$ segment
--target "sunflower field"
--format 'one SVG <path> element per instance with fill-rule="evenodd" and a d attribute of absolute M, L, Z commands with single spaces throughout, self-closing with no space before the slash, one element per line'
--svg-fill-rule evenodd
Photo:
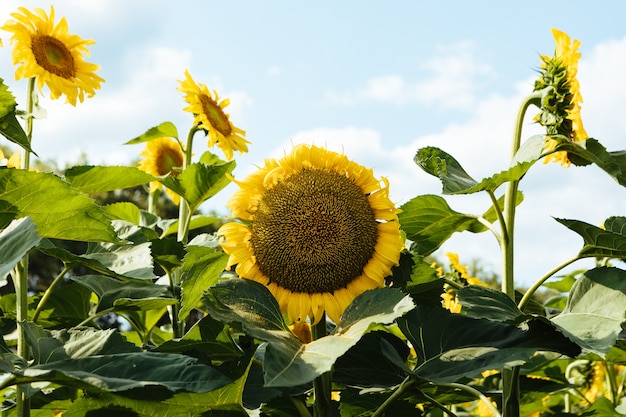
<path fill-rule="evenodd" d="M 443 195 L 486 193 L 492 205 L 477 215 L 453 210 L 442 195 L 418 195 L 398 208 L 389 197 L 390 181 L 345 155 L 312 145 L 295 145 L 279 159 L 269 158 L 246 178 L 235 177 L 235 157 L 255 145 L 227 114 L 229 101 L 185 71 L 178 82 L 182 110 L 189 113 L 190 128 L 183 134 L 168 120 L 129 139 L 126 144 L 145 146 L 138 166 L 77 165 L 58 173 L 32 169 L 31 159 L 38 156 L 34 131 L 40 94 L 81 106 L 101 88 L 100 66 L 86 61 L 92 42 L 70 33 L 65 18 L 57 19 L 53 10 L 19 8 L 0 28 L 8 36 L 16 79 L 25 79 L 26 103 L 19 103 L 0 78 L 0 131 L 6 143 L 21 149 L 11 156 L 0 155 L 0 329 L 2 416 L 168 416 L 316 416 L 504 416 L 618 416 L 626 414 L 626 218 L 617 214 L 596 225 L 573 219 L 556 219 L 566 232 L 583 242 L 580 251 L 538 278 L 528 290 L 518 290 L 513 271 L 516 207 L 522 203 L 521 181 L 536 162 L 581 166 L 594 164 L 620 185 L 626 185 L 626 151 L 609 151 L 597 140 L 587 136 L 580 113 L 581 90 L 577 77 L 580 42 L 553 28 L 555 52 L 542 57 L 535 87 L 520 105 L 508 169 L 476 181 L 453 156 L 434 146 L 415 150 L 414 163 L 441 183 Z M 450 237 L 459 232 L 493 234 L 503 255 L 500 283 L 494 287 L 461 263 L 463 254 L 448 253 L 445 263 L 431 257 Z M 233 182 L 239 187 L 227 202 L 229 217 L 203 215 L 201 206 Z M 100 202 L 95 195 L 137 188 L 145 190 L 145 201 Z M 521 122 L 529 108 L 540 110 L 535 121 L 546 128 L 545 134 L 524 138 Z M 37 285 L 32 271 L 40 264 L 55 266 L 46 285 Z M 594 268 L 563 275 L 561 270 L 584 258 L 596 259 Z M 176 215 L 167 217 L 161 207 L 166 202 L 174 206 Z M 547 288 L 555 295 L 549 298 L 535 296 Z"/>

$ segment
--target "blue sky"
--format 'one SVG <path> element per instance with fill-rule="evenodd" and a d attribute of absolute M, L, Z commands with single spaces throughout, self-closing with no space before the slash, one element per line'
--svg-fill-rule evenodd
<path fill-rule="evenodd" d="M 555 45 L 549 28 L 555 27 L 582 41 L 579 77 L 584 100 L 582 114 L 587 132 L 611 150 L 626 149 L 626 82 L 626 28 L 623 24 L 624 5 L 617 1 L 601 3 L 561 1 L 540 2 L 452 1 L 427 2 L 407 1 L 320 1 L 312 3 L 279 1 L 182 1 L 60 0 L 53 3 L 58 17 L 66 15 L 71 33 L 95 40 L 89 60 L 103 67 L 99 73 L 106 81 L 96 96 L 74 108 L 59 101 L 42 100 L 48 118 L 36 122 L 33 147 L 42 158 L 71 163 L 84 151 L 92 163 L 129 164 L 143 148 L 122 144 L 162 121 L 173 121 L 184 138 L 192 120 L 176 87 L 187 67 L 196 81 L 203 82 L 231 100 L 230 112 L 233 123 L 246 131 L 252 144 L 250 153 L 237 158 L 236 177 L 246 176 L 267 157 L 278 157 L 294 143 L 311 142 L 341 151 L 391 181 L 391 196 L 399 205 L 420 194 L 440 193 L 440 183 L 414 166 L 412 159 L 418 147 L 437 146 L 454 155 L 477 180 L 506 168 L 514 119 L 520 99 L 531 92 L 540 54 L 551 55 Z M 516 279 L 527 286 L 550 268 L 574 256 L 583 244 L 579 237 L 554 221 L 552 217 L 576 218 L 596 225 L 610 215 L 626 215 L 626 191 L 595 167 L 562 169 L 559 165 L 536 165 L 521 183 L 527 198 L 518 210 Z M 500 272 L 498 247 L 492 236 L 460 235 L 454 237 L 443 249 L 459 252 L 462 262 L 480 257 L 486 266 Z M 5 78 L 22 104 L 26 81 L 14 82 L 7 33 L 1 32 L 5 47 L 0 49 L 0 77 Z M 485 195 L 452 197 L 448 201 L 457 212 L 481 213 L 490 202 Z M 20 6 L 50 8 L 50 1 L 1 0 L 0 23 Z M 235 188 L 231 186 L 204 207 L 225 214 L 224 202 Z M 542 131 L 528 119 L 523 137 Z M 201 154 L 205 142 L 198 135 L 194 146 Z"/>

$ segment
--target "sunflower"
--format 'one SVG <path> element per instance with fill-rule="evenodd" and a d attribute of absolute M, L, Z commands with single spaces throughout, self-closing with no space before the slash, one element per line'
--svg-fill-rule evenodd
<path fill-rule="evenodd" d="M 147 142 L 146 147 L 140 155 L 146 158 L 139 162 L 138 168 L 154 176 L 163 176 L 167 175 L 176 176 L 179 174 L 184 162 L 184 154 L 179 143 L 171 138 L 163 137 Z M 180 196 L 172 191 L 166 188 L 166 193 L 176 205 L 180 203 Z M 153 181 L 150 186 L 150 192 L 153 192 L 162 186 L 159 182 Z"/>
<path fill-rule="evenodd" d="M 21 166 L 21 158 L 19 150 L 16 150 L 11 156 L 7 157 L 5 156 L 3 151 L 0 148 L 0 161 L 2 161 L 6 159 L 6 167 L 9 168 L 20 168 Z"/>
<path fill-rule="evenodd" d="M 536 116 L 536 120 L 547 129 L 546 143 L 544 151 L 549 152 L 555 149 L 558 143 L 554 136 L 564 137 L 573 142 L 585 141 L 588 137 L 583 125 L 580 110 L 580 105 L 583 101 L 577 76 L 578 64 L 581 54 L 578 49 L 582 43 L 577 40 L 571 41 L 570 37 L 565 33 L 556 29 L 551 29 L 556 43 L 554 57 L 541 56 L 542 62 L 539 79 L 535 82 L 534 91 L 542 91 L 541 112 Z M 567 166 L 571 163 L 565 150 L 549 154 L 544 161 L 546 163 L 551 161 L 560 162 L 563 166 Z"/>
<path fill-rule="evenodd" d="M 451 270 L 449 275 L 451 280 L 462 286 L 469 285 L 476 285 L 486 287 L 489 286 L 478 278 L 470 276 L 467 267 L 460 263 L 458 254 L 452 252 L 448 252 L 444 255 L 448 258 Z M 458 301 L 456 288 L 450 285 L 446 284 L 445 291 L 442 295 L 443 303 L 443 307 L 454 313 L 459 313 L 463 307 Z M 442 275 L 443 269 L 441 266 L 439 271 L 441 271 L 440 275 Z"/>
<path fill-rule="evenodd" d="M 92 40 L 84 40 L 78 36 L 69 34 L 66 20 L 62 17 L 58 24 L 54 24 L 54 9 L 51 5 L 50 17 L 43 9 L 35 8 L 33 13 L 26 8 L 20 7 L 19 12 L 11 15 L 15 20 L 6 22 L 2 29 L 13 33 L 11 40 L 15 45 L 12 51 L 13 65 L 21 64 L 16 71 L 15 76 L 16 80 L 23 78 L 36 78 L 39 91 L 41 92 L 44 84 L 49 88 L 51 100 L 65 95 L 67 102 L 75 106 L 77 98 L 82 103 L 86 94 L 88 98 L 93 96 L 104 80 L 94 73 L 101 67 L 84 61 L 83 54 L 90 55 L 87 46 L 96 42 Z"/>
<path fill-rule="evenodd" d="M 372 171 L 350 160 L 346 156 L 316 146 L 298 145 L 290 153 L 279 160 L 267 159 L 264 166 L 242 181 L 235 181 L 240 187 L 226 204 L 234 215 L 247 223 L 231 222 L 222 226 L 218 232 L 222 248 L 229 255 L 228 268 L 234 265 L 239 276 L 259 282 L 267 286 L 291 321 L 296 322 L 305 321 L 308 316 L 317 324 L 324 312 L 337 323 L 342 313 L 355 297 L 367 290 L 383 286 L 385 277 L 390 275 L 391 267 L 398 264 L 400 253 L 404 246 L 400 233 L 396 208 L 389 198 L 388 181 L 375 179 Z"/>
<path fill-rule="evenodd" d="M 246 132 L 236 127 L 230 120 L 230 116 L 223 111 L 230 103 L 229 99 L 221 99 L 215 90 L 211 93 L 205 84 L 195 82 L 187 69 L 185 72 L 185 80 L 178 80 L 182 85 L 177 89 L 185 94 L 185 100 L 189 105 L 183 109 L 194 115 L 194 124 L 206 131 L 209 137 L 208 146 L 212 147 L 217 144 L 224 153 L 228 161 L 233 159 L 233 150 L 243 154 L 248 151 L 247 143 L 251 143 L 244 138 Z"/>

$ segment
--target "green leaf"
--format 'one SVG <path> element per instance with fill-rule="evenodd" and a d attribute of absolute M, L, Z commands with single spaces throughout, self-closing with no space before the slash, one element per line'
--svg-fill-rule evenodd
<path fill-rule="evenodd" d="M 36 249 L 47 255 L 58 259 L 68 266 L 76 267 L 77 266 L 82 265 L 102 274 L 110 276 L 123 278 L 123 276 L 111 270 L 101 262 L 95 259 L 86 258 L 81 255 L 76 255 L 62 248 L 58 247 L 50 240 L 44 239 Z"/>
<path fill-rule="evenodd" d="M 595 139 L 590 138 L 585 141 L 577 142 L 571 142 L 565 139 L 559 142 L 554 149 L 554 152 L 563 151 L 567 151 L 571 161 L 577 165 L 585 165 L 591 163 L 595 164 L 604 171 L 621 185 L 626 187 L 626 165 L 623 151 L 617 152 L 608 152 L 604 146 L 600 142 Z M 572 155 L 579 158 L 571 158 Z"/>
<path fill-rule="evenodd" d="M 182 264 L 182 260 L 185 255 L 185 248 L 183 243 L 174 239 L 155 239 L 151 241 L 151 252 L 154 259 L 164 270 L 169 272 Z"/>
<path fill-rule="evenodd" d="M 176 177 L 169 176 L 158 180 L 164 185 L 183 197 L 188 203 L 190 208 L 190 212 L 195 212 L 202 203 L 216 194 L 230 183 L 230 179 L 226 175 L 231 173 L 235 167 L 235 161 L 213 165 L 209 165 L 202 163 L 194 163 L 189 165 L 181 174 Z"/>
<path fill-rule="evenodd" d="M 141 351 L 138 347 L 128 342 L 117 332 L 111 329 L 105 330 L 99 330 L 83 327 L 49 331 L 31 322 L 26 322 L 21 325 L 24 327 L 26 339 L 31 347 L 34 359 L 34 364 L 44 364 L 69 359 L 85 358 L 92 356 L 134 352 Z"/>
<path fill-rule="evenodd" d="M 209 392 L 179 392 L 172 395 L 163 395 L 157 398 L 149 393 L 143 396 L 132 395 L 132 397 L 124 396 L 113 393 L 106 393 L 95 396 L 86 396 L 75 401 L 71 407 L 63 413 L 63 417 L 81 417 L 94 415 L 120 415 L 125 416 L 124 412 L 137 417 L 164 417 L 216 416 L 231 417 L 249 417 L 242 403 L 242 396 L 249 368 L 238 379 Z"/>
<path fill-rule="evenodd" d="M 232 339 L 229 327 L 209 316 L 205 316 L 199 321 L 181 338 L 168 341 L 158 346 L 155 350 L 159 352 L 190 354 L 193 356 L 200 354 L 214 360 L 226 360 L 241 356 L 243 352 L 236 343 Z"/>
<path fill-rule="evenodd" d="M 494 321 L 513 324 L 519 323 L 527 318 L 511 298 L 501 291 L 485 287 L 474 285 L 470 285 L 462 288 L 457 291 L 457 296 L 464 312 L 469 316 L 475 318 L 482 318 Z"/>
<path fill-rule="evenodd" d="M 206 290 L 215 284 L 227 265 L 228 256 L 222 251 L 206 247 L 189 245 L 187 248 L 187 254 L 184 259 L 181 268 L 181 286 L 182 290 L 181 307 L 179 314 L 180 319 L 183 320 L 188 316 L 192 309 L 196 308 L 200 304 Z"/>
<path fill-rule="evenodd" d="M 17 120 L 15 111 L 17 104 L 13 95 L 9 90 L 3 79 L 0 77 L 0 133 L 10 141 L 17 144 L 26 150 L 36 155 L 30 146 L 30 142 L 19 121 Z"/>
<path fill-rule="evenodd" d="M 381 331 L 374 331 L 364 335 L 356 344 L 337 360 L 333 368 L 333 380 L 342 384 L 359 388 L 389 388 L 399 385 L 411 372 L 406 365 L 406 361 L 409 354 L 409 348 L 405 342 L 389 333 Z"/>
<path fill-rule="evenodd" d="M 119 238 L 132 243 L 119 245 L 110 243 L 92 243 L 88 245 L 88 250 L 82 257 L 87 259 L 96 260 L 103 264 L 106 268 L 120 275 L 131 278 L 142 279 L 152 279 L 156 278 L 153 272 L 154 267 L 151 251 L 151 240 L 158 237 L 155 231 L 149 228 L 134 225 L 121 221 L 113 221 L 112 224 L 116 229 Z"/>
<path fill-rule="evenodd" d="M 128 309 L 134 305 L 136 310 L 138 306 L 142 306 L 146 309 L 160 308 L 164 305 L 170 305 L 176 301 L 172 297 L 168 286 L 155 284 L 145 280 L 120 281 L 116 279 L 103 276 L 93 275 L 72 276 L 74 281 L 88 288 L 98 296 L 99 300 L 96 313 L 118 305 L 122 311 L 124 306 Z M 142 304 L 142 300 L 147 300 L 143 303 Z"/>
<path fill-rule="evenodd" d="M 536 352 L 541 350 L 554 351 L 574 356 L 580 352 L 580 348 L 548 324 L 540 320 L 527 322 L 527 326 L 520 328 L 508 324 L 482 319 L 476 319 L 460 314 L 454 314 L 442 308 L 424 308 L 420 306 L 397 320 L 401 330 L 414 347 L 418 358 L 417 365 L 414 371 L 417 376 L 436 383 L 449 383 L 465 378 L 478 377 L 483 370 L 500 369 L 504 366 L 520 365 L 526 361 Z"/>
<path fill-rule="evenodd" d="M 135 167 L 121 166 L 75 166 L 65 171 L 65 175 L 66 181 L 79 191 L 90 194 L 133 187 L 145 184 L 155 180 L 153 176 Z"/>
<path fill-rule="evenodd" d="M 14 220 L 6 229 L 0 231 L 0 283 L 6 283 L 6 276 L 28 252 L 40 242 L 41 238 L 36 232 L 34 223 L 31 218 L 26 217 L 18 220 Z"/>
<path fill-rule="evenodd" d="M 146 352 L 131 352 L 129 353 L 102 355 L 60 360 L 32 366 L 5 379 L 0 384 L 0 389 L 11 385 L 46 381 L 68 386 L 99 391 L 120 392 L 136 389 L 161 387 L 173 392 L 185 391 L 192 392 L 209 392 L 232 382 L 220 372 L 207 365 L 197 363 L 196 359 L 182 355 Z"/>
<path fill-rule="evenodd" d="M 3 82 L 5 81 L 0 77 L 0 119 L 1 119 L 11 112 L 14 112 L 17 105 L 15 98 L 9 90 L 8 86 Z"/>
<path fill-rule="evenodd" d="M 99 207 L 86 195 L 81 193 L 53 174 L 13 169 L 2 169 L 0 173 L 0 215 L 5 215 L 21 217 L 30 216 L 36 225 L 39 235 L 43 237 L 94 242 L 120 242 L 110 223 Z"/>
<path fill-rule="evenodd" d="M 616 268 L 602 267 L 587 271 L 572 287 L 565 310 L 551 320 L 560 327 L 581 346 L 586 349 L 601 355 L 606 354 L 615 343 L 622 329 L 622 324 L 626 319 L 624 314 L 626 303 L 626 271 Z"/>
<path fill-rule="evenodd" d="M 494 191 L 501 185 L 507 182 L 520 180 L 530 168 L 534 164 L 535 160 L 517 163 L 506 170 L 484 179 L 479 183 L 466 173 L 459 163 L 450 155 L 438 148 L 434 147 L 426 147 L 418 150 L 414 161 L 423 169 L 430 174 L 438 177 L 442 181 L 443 187 L 442 194 L 469 194 L 484 191 Z"/>
<path fill-rule="evenodd" d="M 189 230 L 192 230 L 211 225 L 216 223 L 222 220 L 222 218 L 203 215 L 192 215 L 189 226 Z M 164 231 L 162 232 L 161 237 L 165 237 L 177 233 L 178 229 L 178 219 L 167 219 L 159 222 L 159 227 L 163 228 Z"/>
<path fill-rule="evenodd" d="M 595 257 L 626 258 L 626 236 L 620 232 L 615 232 L 610 230 L 605 230 L 601 228 L 578 220 L 560 219 L 556 220 L 571 230 L 579 234 L 584 239 L 584 245 L 577 256 L 584 257 Z M 614 229 L 621 225 L 624 218 L 608 218 L 609 226 Z"/>
<path fill-rule="evenodd" d="M 384 288 L 367 291 L 356 298 L 345 311 L 339 324 L 331 334 L 305 345 L 290 332 L 283 319 L 278 303 L 266 287 L 254 281 L 243 279 L 231 279 L 217 284 L 209 290 L 206 300 L 208 309 L 211 315 L 221 321 L 241 323 L 247 334 L 267 342 L 263 361 L 265 384 L 270 387 L 295 386 L 308 383 L 320 375 L 330 370 L 337 359 L 355 345 L 372 324 L 377 323 L 386 324 L 415 307 L 410 298 L 397 289 Z"/>
<path fill-rule="evenodd" d="M 454 232 L 468 230 L 469 225 L 476 221 L 476 216 L 462 214 L 452 210 L 445 200 L 441 197 L 436 195 L 422 195 L 414 198 L 402 206 L 401 211 L 398 215 L 402 230 L 407 233 L 407 239 L 413 241 L 418 255 L 427 256 L 440 247 Z"/>
<path fill-rule="evenodd" d="M 128 141 L 124 144 L 136 144 L 146 142 L 163 137 L 170 137 L 178 139 L 178 133 L 176 127 L 173 123 L 169 122 L 164 122 L 156 126 L 151 128 L 141 135 Z"/>

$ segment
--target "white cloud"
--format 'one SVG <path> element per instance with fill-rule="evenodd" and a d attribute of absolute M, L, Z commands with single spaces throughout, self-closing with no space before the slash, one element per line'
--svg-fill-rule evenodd
<path fill-rule="evenodd" d="M 490 76 L 493 72 L 491 67 L 477 59 L 477 52 L 475 46 L 468 42 L 462 42 L 452 45 L 438 47 L 438 55 L 426 60 L 422 67 L 426 75 L 418 81 L 411 81 L 398 74 L 390 74 L 371 78 L 365 81 L 365 86 L 353 92 L 337 92 L 330 90 L 325 93 L 326 98 L 332 103 L 336 104 L 351 105 L 364 100 L 376 101 L 401 105 L 412 103 L 438 106 L 442 108 L 471 110 L 478 98 L 477 85 L 477 79 Z"/>
<path fill-rule="evenodd" d="M 281 67 L 276 65 L 272 66 L 267 70 L 268 75 L 273 76 L 280 75 L 283 71 Z"/>

